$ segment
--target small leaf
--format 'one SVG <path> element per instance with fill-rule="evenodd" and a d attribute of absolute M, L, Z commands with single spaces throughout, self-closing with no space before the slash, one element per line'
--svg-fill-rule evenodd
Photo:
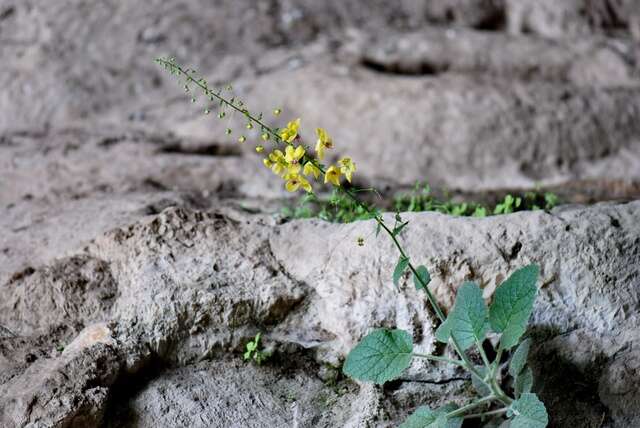
<path fill-rule="evenodd" d="M 515 378 L 518 374 L 522 372 L 526 364 L 529 351 L 531 343 L 531 339 L 524 339 L 516 349 L 511 358 L 509 365 L 509 374 Z"/>
<path fill-rule="evenodd" d="M 442 343 L 448 343 L 449 339 L 451 335 L 451 329 L 449 325 L 446 320 L 442 322 L 435 332 L 435 336 L 438 341 Z"/>
<path fill-rule="evenodd" d="M 548 415 L 544 405 L 534 393 L 524 393 L 520 398 L 512 403 L 510 408 L 515 416 L 511 423 L 511 428 L 545 428 L 548 424 Z"/>
<path fill-rule="evenodd" d="M 519 339 L 525 331 L 530 316 L 532 312 L 537 290 L 536 285 L 539 269 L 537 265 L 530 265 L 516 271 L 495 290 L 493 302 L 490 308 L 489 315 L 491 326 L 495 332 L 502 333 L 501 346 L 505 349 L 509 349 L 517 344 Z"/>
<path fill-rule="evenodd" d="M 412 357 L 413 344 L 411 335 L 407 332 L 402 330 L 377 329 L 365 337 L 349 354 L 343 367 L 343 372 L 350 377 L 363 381 L 368 381 L 381 384 L 398 377 L 410 364 Z"/>
<path fill-rule="evenodd" d="M 399 428 L 460 428 L 464 419 L 461 418 L 446 418 L 446 414 L 457 409 L 456 405 L 448 404 L 434 411 L 425 406 L 419 407 Z"/>
<path fill-rule="evenodd" d="M 409 259 L 405 257 L 401 256 L 394 270 L 393 275 L 393 281 L 396 287 L 399 287 L 399 281 L 400 279 L 407 267 L 409 262 Z"/>
<path fill-rule="evenodd" d="M 514 382 L 514 390 L 516 397 L 520 397 L 522 394 L 531 392 L 533 385 L 533 374 L 531 368 L 527 367 L 516 376 Z"/>
<path fill-rule="evenodd" d="M 425 266 L 421 265 L 416 268 L 417 275 L 414 275 L 414 283 L 416 290 L 422 289 L 428 285 L 431 280 L 429 272 Z"/>
<path fill-rule="evenodd" d="M 472 373 L 471 376 L 472 384 L 477 393 L 482 397 L 490 395 L 491 391 L 489 387 L 484 383 L 482 379 L 479 378 Z M 476 366 L 475 368 L 483 377 L 486 376 L 486 366 Z"/>
<path fill-rule="evenodd" d="M 481 290 L 476 283 L 466 282 L 459 288 L 454 306 L 446 321 L 452 335 L 464 351 L 476 342 L 480 343 L 484 338 L 488 329 L 487 316 L 487 309 L 484 302 Z"/>

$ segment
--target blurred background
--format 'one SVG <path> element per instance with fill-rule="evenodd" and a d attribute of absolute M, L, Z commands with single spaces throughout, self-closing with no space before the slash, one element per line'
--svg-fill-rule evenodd
<path fill-rule="evenodd" d="M 289 119 L 302 117 L 302 135 L 313 144 L 315 127 L 324 127 L 333 135 L 336 147 L 330 160 L 349 154 L 358 165 L 357 185 L 376 185 L 389 195 L 423 181 L 454 195 L 472 195 L 475 199 L 499 198 L 512 189 L 553 189 L 566 203 L 635 198 L 640 192 L 640 4 L 634 0 L 368 0 L 237 0 L 57 1 L 0 0 L 0 210 L 11 225 L 26 215 L 46 217 L 71 203 L 106 204 L 118 215 L 140 205 L 152 212 L 181 200 L 203 207 L 215 206 L 220 198 L 238 199 L 260 211 L 271 200 L 287 196 L 280 181 L 262 166 L 254 148 L 260 132 L 247 133 L 247 144 L 236 143 L 245 123 L 229 114 L 222 122 L 213 114 L 204 116 L 205 99 L 192 104 L 179 83 L 152 61 L 159 56 L 173 56 L 182 64 L 195 68 L 213 85 L 233 84 L 236 94 L 256 113 L 282 108 L 281 117 L 266 116 L 273 125 L 282 126 Z M 165 195 L 155 205 L 139 195 Z M 237 130 L 230 136 L 223 131 L 229 126 Z"/>

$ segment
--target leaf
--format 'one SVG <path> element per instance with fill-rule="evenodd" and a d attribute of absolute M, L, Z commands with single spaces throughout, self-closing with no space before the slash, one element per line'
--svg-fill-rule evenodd
<path fill-rule="evenodd" d="M 520 398 L 512 403 L 510 408 L 515 415 L 514 419 L 511 422 L 510 428 L 545 428 L 548 423 L 548 416 L 544 405 L 534 393 L 524 393 Z"/>
<path fill-rule="evenodd" d="M 490 395 L 491 391 L 489 387 L 479 378 L 472 373 L 471 376 L 472 384 L 477 393 L 482 397 Z M 475 368 L 483 377 L 486 376 L 486 366 L 476 366 Z"/>
<path fill-rule="evenodd" d="M 537 290 L 536 284 L 539 271 L 538 265 L 530 265 L 516 271 L 497 288 L 489 313 L 491 326 L 495 332 L 502 333 L 501 346 L 505 349 L 509 349 L 517 344 L 519 339 L 525 331 L 530 316 L 532 312 Z"/>
<path fill-rule="evenodd" d="M 516 349 L 511 358 L 509 365 L 509 374 L 515 378 L 518 374 L 522 372 L 526 364 L 529 351 L 531 343 L 531 339 L 524 339 Z"/>
<path fill-rule="evenodd" d="M 431 280 L 430 275 L 426 267 L 421 265 L 416 268 L 417 275 L 414 275 L 414 284 L 417 291 L 424 288 L 428 285 Z M 419 278 L 422 280 L 420 282 Z"/>
<path fill-rule="evenodd" d="M 481 342 L 484 338 L 488 330 L 487 319 L 487 310 L 482 296 L 482 292 L 476 283 L 466 282 L 459 288 L 454 306 L 446 321 L 447 327 L 460 346 L 464 350 L 468 349 L 472 344 Z"/>
<path fill-rule="evenodd" d="M 343 372 L 350 377 L 363 381 L 368 381 L 381 384 L 398 377 L 411 363 L 413 346 L 411 336 L 408 332 L 401 330 L 377 329 L 363 338 L 361 342 L 350 352 L 343 366 Z"/>
<path fill-rule="evenodd" d="M 520 373 L 515 377 L 514 384 L 514 390 L 516 397 L 520 397 L 522 394 L 531 392 L 533 385 L 533 374 L 531 368 L 527 367 Z"/>
<path fill-rule="evenodd" d="M 399 428 L 460 428 L 464 419 L 461 418 L 454 418 L 448 419 L 445 415 L 450 412 L 456 410 L 456 406 L 452 404 L 448 404 L 434 411 L 425 406 L 419 407 Z"/>
<path fill-rule="evenodd" d="M 450 326 L 447 322 L 446 320 L 442 322 L 435 332 L 435 336 L 438 341 L 444 343 L 448 343 L 449 339 L 451 335 L 451 330 Z"/>
<path fill-rule="evenodd" d="M 402 275 L 408 266 L 409 260 L 408 258 L 401 256 L 394 270 L 393 275 L 393 281 L 396 287 L 399 287 L 399 281 Z"/>

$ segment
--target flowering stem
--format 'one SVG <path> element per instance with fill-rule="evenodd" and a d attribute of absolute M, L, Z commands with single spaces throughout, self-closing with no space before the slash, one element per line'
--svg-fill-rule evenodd
<path fill-rule="evenodd" d="M 216 98 L 221 103 L 228 106 L 247 117 L 249 120 L 254 122 L 261 127 L 263 131 L 268 133 L 279 141 L 283 141 L 279 134 L 270 127 L 265 124 L 258 118 L 252 115 L 248 110 L 237 106 L 215 92 L 209 89 L 205 81 L 203 80 L 196 80 L 183 68 L 172 60 L 167 60 L 157 57 L 156 62 L 178 75 L 182 75 L 186 77 L 187 83 L 193 83 L 197 86 L 208 96 Z"/>

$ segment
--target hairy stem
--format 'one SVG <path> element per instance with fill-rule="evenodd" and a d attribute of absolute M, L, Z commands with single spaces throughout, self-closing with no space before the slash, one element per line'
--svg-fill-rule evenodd
<path fill-rule="evenodd" d="M 437 356 L 433 355 L 417 353 L 413 353 L 413 356 L 430 360 L 442 362 L 446 362 L 450 364 L 455 365 L 466 368 L 464 361 L 459 360 L 455 360 L 444 357 Z"/>
<path fill-rule="evenodd" d="M 491 416 L 503 414 L 507 412 L 509 408 L 505 407 L 496 410 L 478 413 L 470 414 L 463 417 L 464 419 L 481 418 L 488 416 Z"/>
<path fill-rule="evenodd" d="M 453 411 L 446 414 L 446 418 L 453 418 L 464 415 L 468 411 L 475 408 L 480 406 L 483 404 L 488 403 L 498 398 L 492 395 L 489 395 L 457 409 Z"/>

